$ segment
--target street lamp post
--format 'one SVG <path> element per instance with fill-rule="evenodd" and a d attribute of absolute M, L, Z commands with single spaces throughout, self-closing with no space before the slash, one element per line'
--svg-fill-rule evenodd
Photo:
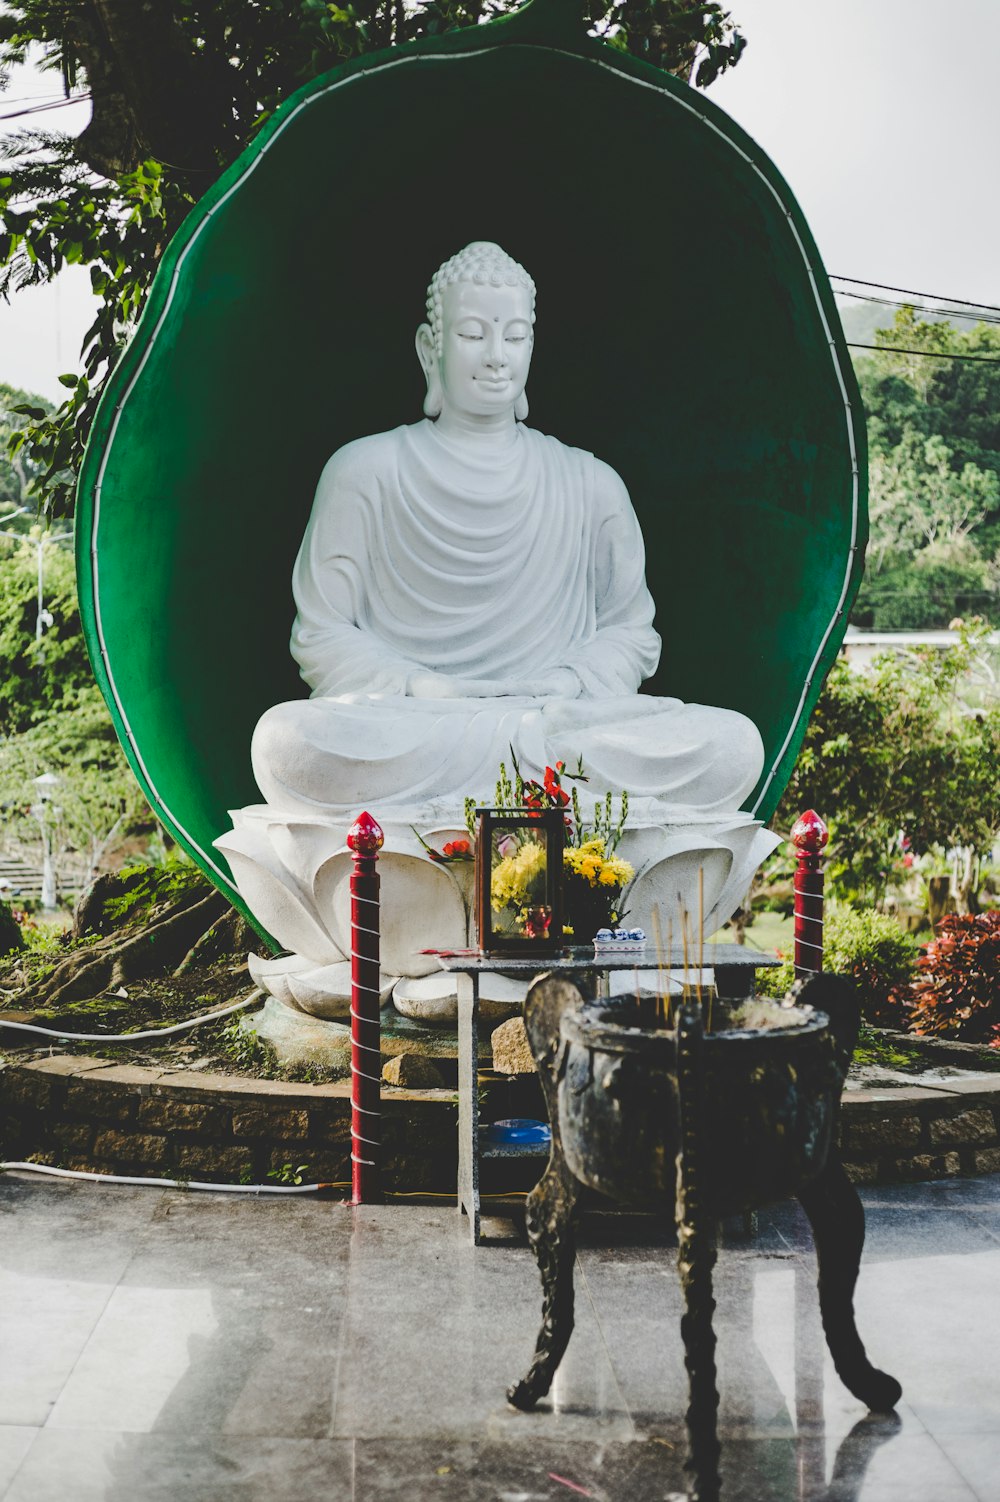
<path fill-rule="evenodd" d="M 54 619 L 51 613 L 44 607 L 44 551 L 46 543 L 56 543 L 70 539 L 73 535 L 72 531 L 55 534 L 40 530 L 35 538 L 37 562 L 37 593 L 35 635 L 36 646 L 41 642 L 44 631 L 53 625 Z M 0 535 L 9 539 L 21 542 L 32 539 L 26 534 L 0 530 Z M 22 507 L 5 515 L 2 520 L 9 520 L 16 516 L 27 512 L 28 507 Z"/>
<path fill-rule="evenodd" d="M 43 874 L 42 879 L 41 903 L 43 911 L 53 911 L 57 905 L 57 881 L 52 846 L 52 832 L 53 818 L 58 817 L 59 811 L 51 802 L 53 793 L 60 781 L 58 775 L 48 772 L 32 779 L 38 794 L 38 801 L 31 809 L 32 816 L 37 820 L 41 833 Z"/>

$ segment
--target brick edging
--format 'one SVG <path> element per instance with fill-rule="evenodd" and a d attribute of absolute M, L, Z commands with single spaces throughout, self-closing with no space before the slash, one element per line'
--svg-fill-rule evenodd
<path fill-rule="evenodd" d="M 234 1182 L 243 1174 L 258 1182 L 285 1163 L 307 1164 L 309 1179 L 336 1183 L 350 1180 L 350 1082 L 311 1085 L 118 1064 L 92 1056 L 61 1055 L 27 1062 L 9 1061 L 0 1071 L 0 1156 L 12 1161 L 31 1158 L 65 1167 L 143 1176 L 195 1178 Z M 841 1117 L 842 1152 L 851 1178 L 865 1184 L 946 1177 L 1000 1171 L 1000 1078 L 962 1079 L 895 1089 L 850 1090 L 844 1093 Z M 457 1169 L 456 1101 L 453 1091 L 395 1088 L 382 1091 L 385 1187 L 453 1193 Z"/>

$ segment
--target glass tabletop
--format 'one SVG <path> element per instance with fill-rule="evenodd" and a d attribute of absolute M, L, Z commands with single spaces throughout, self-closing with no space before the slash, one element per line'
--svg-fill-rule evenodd
<path fill-rule="evenodd" d="M 537 955 L 484 954 L 478 950 L 428 950 L 445 971 L 464 973 L 501 972 L 511 974 L 565 973 L 600 970 L 684 970 L 727 968 L 753 969 L 777 966 L 783 962 L 776 954 L 734 944 L 689 945 L 686 954 L 682 945 L 676 943 L 658 950 L 655 944 L 617 954 L 610 948 L 595 951 L 594 946 L 569 946 L 552 956 Z"/>

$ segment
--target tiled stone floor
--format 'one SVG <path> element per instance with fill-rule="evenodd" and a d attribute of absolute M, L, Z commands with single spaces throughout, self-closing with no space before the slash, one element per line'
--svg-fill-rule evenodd
<path fill-rule="evenodd" d="M 6 1502 L 430 1502 L 660 1501 L 682 1490 L 684 1387 L 677 1322 L 680 1299 L 670 1247 L 594 1244 L 582 1248 L 577 1269 L 578 1326 L 549 1403 L 531 1416 L 507 1408 L 503 1390 L 527 1365 L 537 1328 L 540 1286 L 525 1247 L 470 1247 L 454 1210 L 420 1207 L 352 1209 L 308 1198 L 255 1199 L 54 1181 L 13 1173 L 0 1178 L 0 1497 Z M 762 1216 L 758 1241 L 722 1252 L 717 1279 L 724 1497 L 748 1502 L 1000 1502 L 1000 1182 L 998 1178 L 866 1191 L 869 1237 L 858 1297 L 861 1328 L 873 1359 L 900 1378 L 905 1394 L 897 1418 L 870 1419 L 839 1384 L 824 1353 L 816 1309 L 811 1244 L 798 1207 L 786 1204 Z"/>

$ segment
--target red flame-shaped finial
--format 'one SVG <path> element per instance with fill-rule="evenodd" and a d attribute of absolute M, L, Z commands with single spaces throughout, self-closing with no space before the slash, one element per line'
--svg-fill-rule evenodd
<path fill-rule="evenodd" d="M 804 812 L 795 823 L 790 832 L 790 839 L 798 850 L 810 854 L 817 854 L 823 850 L 829 840 L 829 832 L 824 820 L 812 809 Z"/>
<path fill-rule="evenodd" d="M 348 832 L 347 845 L 353 851 L 362 856 L 374 856 L 382 848 L 384 841 L 383 831 L 375 819 L 366 810 L 359 817 Z"/>

